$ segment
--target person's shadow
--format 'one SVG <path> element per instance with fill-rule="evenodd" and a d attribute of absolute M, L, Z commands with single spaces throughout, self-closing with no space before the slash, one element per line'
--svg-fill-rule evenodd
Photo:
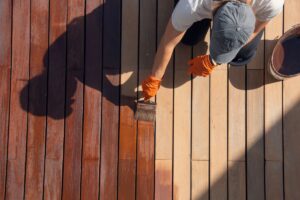
<path fill-rule="evenodd" d="M 121 25 L 111 23 L 109 28 L 104 27 L 103 20 L 103 5 L 98 7 L 90 13 L 85 16 L 79 17 L 75 19 L 67 25 L 67 31 L 62 34 L 50 45 L 45 54 L 43 60 L 44 69 L 42 73 L 36 76 L 31 78 L 21 92 L 20 97 L 20 102 L 23 109 L 36 116 L 48 116 L 54 119 L 62 119 L 68 117 L 72 112 L 72 105 L 74 102 L 73 96 L 78 88 L 78 84 L 82 84 L 98 91 L 110 102 L 116 106 L 120 105 L 119 98 L 114 97 L 116 92 L 111 93 L 110 91 L 120 91 L 121 84 L 112 82 L 111 77 L 120 75 L 120 71 L 121 66 L 115 66 L 111 69 L 105 66 L 107 62 L 115 58 L 119 60 L 112 61 L 113 65 L 121 65 L 121 33 L 108 33 L 107 30 L 114 30 L 114 27 L 118 26 L 115 30 L 120 30 Z M 128 98 L 133 100 L 138 96 L 137 87 L 132 88 L 132 81 L 130 78 L 135 76 L 131 75 L 131 77 L 123 83 L 121 87 L 131 91 L 130 94 L 136 94 Z M 199 54 L 206 54 L 208 46 L 204 40 L 205 34 L 194 48 L 200 48 Z M 169 88 L 178 88 L 186 81 L 182 79 L 174 85 L 172 81 L 163 81 L 162 86 Z M 103 34 L 103 29 L 106 29 L 106 35 L 108 35 L 108 41 L 104 41 Z M 235 83 L 235 79 L 232 79 L 232 83 L 236 88 L 245 89 Z M 112 1 L 107 1 L 104 5 L 112 7 L 116 5 L 107 5 Z M 132 104 L 127 101 L 121 102 L 126 103 L 132 109 Z M 48 104 L 46 109 L 44 100 L 47 99 Z M 110 47 L 108 42 L 113 41 Z M 138 71 L 128 72 L 131 73 L 138 73 Z M 128 73 L 123 70 L 122 73 Z M 104 89 L 109 92 L 103 92 Z M 120 98 L 126 98 L 125 96 Z"/>

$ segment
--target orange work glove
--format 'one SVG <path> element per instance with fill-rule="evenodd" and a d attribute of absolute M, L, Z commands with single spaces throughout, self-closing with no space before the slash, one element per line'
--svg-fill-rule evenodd
<path fill-rule="evenodd" d="M 144 100 L 149 100 L 150 98 L 155 96 L 160 86 L 161 80 L 162 79 L 159 79 L 153 76 L 149 76 L 143 81 L 142 85 Z"/>
<path fill-rule="evenodd" d="M 192 75 L 202 76 L 206 77 L 207 76 L 211 73 L 215 65 L 211 62 L 209 55 L 202 55 L 198 56 L 189 61 L 188 64 L 190 66 L 188 69 L 188 74 L 194 74 Z"/>

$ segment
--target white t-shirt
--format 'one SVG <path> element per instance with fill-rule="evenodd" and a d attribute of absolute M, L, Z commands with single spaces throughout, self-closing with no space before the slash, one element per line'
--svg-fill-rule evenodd
<path fill-rule="evenodd" d="M 206 18 L 211 19 L 213 14 L 213 9 L 221 0 L 179 0 L 172 14 L 171 20 L 173 25 L 176 30 L 181 31 L 186 31 L 194 22 L 199 21 Z M 258 21 L 268 21 L 270 20 L 282 11 L 284 0 L 252 0 L 251 6 L 256 17 Z"/>

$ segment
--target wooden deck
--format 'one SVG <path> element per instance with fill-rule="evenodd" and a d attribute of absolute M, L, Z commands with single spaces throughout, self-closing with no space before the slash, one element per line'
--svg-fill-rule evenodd
<path fill-rule="evenodd" d="M 134 121 L 133 116 L 134 101 L 140 94 L 137 86 L 150 71 L 157 45 L 174 6 L 174 0 L 0 0 L 0 194 L 0 200 L 7 199 L 67 199 L 99 199 L 103 200 L 126 199 L 146 200 L 150 199 L 207 200 L 300 200 L 300 78 L 294 78 L 284 82 L 274 81 L 265 70 L 273 47 L 278 37 L 294 25 L 300 22 L 300 0 L 286 0 L 284 12 L 268 25 L 255 60 L 247 66 L 238 68 L 224 65 L 215 70 L 209 78 L 189 77 L 186 72 L 188 59 L 198 54 L 207 52 L 204 42 L 192 48 L 180 45 L 176 48 L 157 97 L 158 109 L 156 124 Z"/>

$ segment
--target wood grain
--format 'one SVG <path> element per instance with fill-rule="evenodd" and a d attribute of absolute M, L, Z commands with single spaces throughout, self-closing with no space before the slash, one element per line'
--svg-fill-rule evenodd
<path fill-rule="evenodd" d="M 173 185 L 173 199 L 190 199 L 190 189 L 191 161 L 190 163 L 191 155 L 191 91 L 191 77 L 186 73 L 187 67 L 187 62 L 191 57 L 191 48 L 183 45 L 179 44 L 175 51 L 175 64 L 174 97 L 174 150 Z"/>
<path fill-rule="evenodd" d="M 66 37 L 66 32 L 67 14 L 59 10 L 67 10 L 67 0 L 51 0 L 50 8 L 49 47 L 48 51 L 49 57 L 48 82 L 48 106 L 47 127 L 46 150 L 44 192 L 44 199 L 60 199 L 62 194 L 62 181 L 63 171 L 62 173 L 63 159 L 64 133 L 64 121 L 65 109 L 65 93 L 66 71 L 66 61 L 67 57 L 66 52 L 66 46 L 67 42 Z"/>
<path fill-rule="evenodd" d="M 299 90 L 295 90 L 295 85 L 299 85 L 300 81 L 300 77 L 296 77 L 291 79 L 284 82 L 283 86 L 284 90 L 283 104 L 284 110 L 283 117 L 284 117 L 283 121 L 284 131 L 283 129 L 284 141 L 284 168 L 285 198 L 286 200 L 299 199 L 300 197 L 298 186 L 300 183 L 300 159 L 297 152 L 300 151 L 299 143 L 298 143 L 300 136 L 300 125 L 299 121 L 300 111 L 300 94 Z M 296 0 L 285 0 L 284 15 L 284 30 L 285 32 L 300 21 L 300 16 L 298 12 L 296 12 L 300 6 L 300 2 Z"/>
<path fill-rule="evenodd" d="M 11 65 L 11 37 L 12 29 L 11 25 L 12 17 L 12 4 L 10 0 L 0 1 L 0 29 L 2 30 L 0 33 L 0 47 L 1 45 L 0 54 L 0 78 L 1 82 L 0 87 L 0 199 L 4 200 L 5 196 L 5 180 L 6 176 L 7 154 L 8 133 L 9 111 L 10 89 Z"/>
<path fill-rule="evenodd" d="M 283 181 L 283 143 L 282 132 L 283 122 L 282 118 L 283 114 L 283 101 L 282 103 L 283 95 L 283 83 L 280 81 L 276 81 L 266 70 L 265 75 L 265 105 L 264 103 L 265 111 L 265 160 L 267 160 L 265 168 L 266 178 L 266 199 L 283 199 L 283 190 L 284 186 Z M 280 14 L 269 23 L 265 30 L 265 68 L 267 68 L 269 64 L 270 58 L 276 43 L 278 39 L 282 34 L 283 30 L 283 16 L 284 15 Z"/>
<path fill-rule="evenodd" d="M 47 0 L 33 0 L 31 3 L 31 27 L 30 56 L 30 79 L 29 83 L 30 87 L 29 92 L 29 105 L 27 147 L 26 175 L 25 194 L 25 199 L 42 199 L 43 195 L 44 169 L 45 148 L 46 128 L 46 119 L 47 97 L 47 79 L 48 57 L 47 51 L 48 49 L 48 31 L 49 1 Z M 37 116 L 32 110 L 38 109 L 42 116 Z"/>
<path fill-rule="evenodd" d="M 81 164 L 82 148 L 82 136 L 83 124 L 82 120 L 83 116 L 83 90 L 84 82 L 83 84 L 84 68 L 84 17 L 83 19 L 85 4 L 84 0 L 72 0 L 68 2 L 68 11 L 67 44 L 67 71 L 66 94 L 66 109 L 71 109 L 69 114 L 66 110 L 65 139 L 64 154 L 63 189 L 63 199 L 80 199 Z"/>
<path fill-rule="evenodd" d="M 83 144 L 82 167 L 81 194 L 81 198 L 90 200 L 94 199 L 98 199 L 99 192 L 100 160 L 100 152 L 101 120 L 101 103 L 102 93 L 101 89 L 102 85 L 102 36 L 103 27 L 102 23 L 103 15 L 103 0 L 94 0 L 92 1 L 86 1 L 86 11 L 85 42 L 85 75 L 84 98 L 84 108 L 83 131 Z"/>
<path fill-rule="evenodd" d="M 155 199 L 158 200 L 171 200 L 172 198 L 172 160 L 155 160 Z"/>
<path fill-rule="evenodd" d="M 141 199 L 150 200 L 154 198 L 154 142 L 154 126 L 153 122 L 142 121 L 138 121 L 138 130 L 137 153 L 137 180 L 136 195 L 136 199 Z"/>
<path fill-rule="evenodd" d="M 30 0 L 20 0 L 18 1 L 14 1 L 13 6 L 13 22 L 12 45 L 12 66 L 10 106 L 11 110 L 10 113 L 9 124 L 10 122 L 9 130 L 8 153 L 6 197 L 8 199 L 24 199 L 25 169 L 26 150 L 27 132 L 27 121 L 28 121 L 26 109 L 28 109 L 28 90 L 27 86 L 29 78 L 30 34 Z M 20 103 L 20 96 L 22 94 L 22 100 Z"/>
<path fill-rule="evenodd" d="M 229 73 L 228 109 L 228 162 L 228 195 L 229 199 L 246 199 L 246 164 L 245 160 L 246 156 L 246 89 L 246 66 L 230 66 Z"/>
<path fill-rule="evenodd" d="M 201 77 L 197 76 L 198 77 L 193 77 L 192 82 L 192 160 L 209 160 L 209 117 L 210 113 L 209 109 L 210 99 L 209 95 L 210 89 L 210 79 L 205 77 Z M 208 50 L 206 48 L 209 44 L 210 35 L 208 31 L 204 41 L 201 41 L 198 45 L 194 46 L 193 51 L 193 57 L 200 55 L 206 54 Z"/>
<path fill-rule="evenodd" d="M 245 66 L 230 66 L 229 73 L 229 82 L 228 89 L 229 87 L 228 96 L 228 127 L 228 160 L 233 161 L 245 161 L 246 147 L 246 106 L 246 90 L 245 92 L 246 84 L 246 74 L 245 76 L 246 71 Z"/>
<path fill-rule="evenodd" d="M 191 177 L 192 181 L 192 199 L 195 200 L 208 200 L 209 198 L 209 161 L 192 161 L 192 173 Z"/>
<path fill-rule="evenodd" d="M 210 117 L 210 180 L 210 198 L 218 200 L 226 199 L 227 195 L 227 131 L 227 70 L 216 70 L 211 76 L 211 87 L 210 100 L 211 98 L 210 109 L 211 114 Z"/>
<path fill-rule="evenodd" d="M 102 115 L 102 125 L 101 148 L 101 153 L 100 192 L 100 198 L 105 200 L 116 199 L 118 187 L 117 189 L 118 157 L 118 152 L 119 120 L 119 83 L 120 77 L 118 74 L 120 70 L 112 70 L 108 69 L 103 71 L 103 92 Z"/>
<path fill-rule="evenodd" d="M 263 77 L 264 73 L 263 70 L 248 70 L 247 73 L 247 198 L 250 200 L 257 200 L 264 199 L 264 148 L 264 102 Z"/>

